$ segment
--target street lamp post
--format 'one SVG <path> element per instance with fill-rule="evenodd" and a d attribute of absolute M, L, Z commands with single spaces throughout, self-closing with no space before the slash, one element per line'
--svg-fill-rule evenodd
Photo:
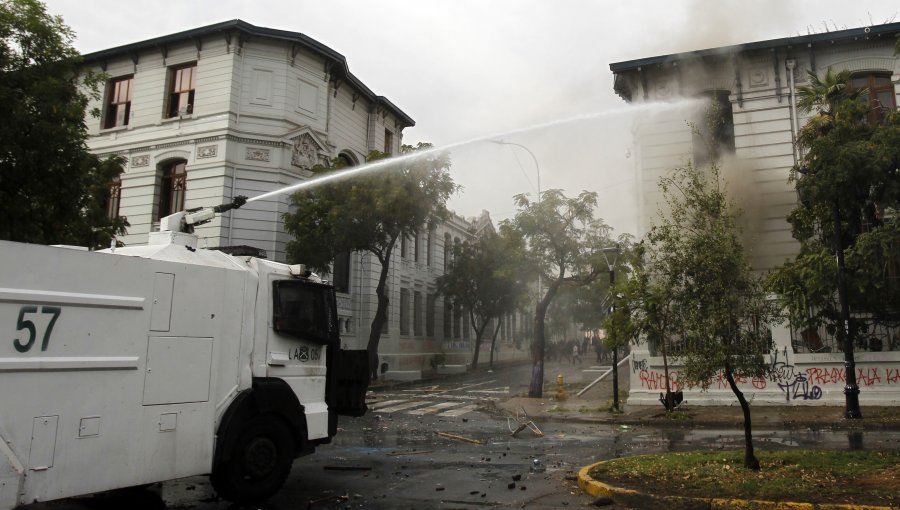
<path fill-rule="evenodd" d="M 611 314 L 615 305 L 615 291 L 614 287 L 615 279 L 615 268 L 618 257 L 621 251 L 619 245 L 614 246 L 601 249 L 608 267 L 610 280 L 610 290 L 612 297 L 608 313 Z M 618 359 L 617 346 L 613 343 L 613 361 L 612 365 L 613 375 L 613 408 L 617 411 L 619 411 L 618 369 Z M 610 262 L 608 254 L 612 254 L 612 261 Z"/>
<path fill-rule="evenodd" d="M 500 145 L 509 145 L 518 147 L 523 149 L 530 155 L 533 160 L 536 169 L 537 179 L 537 202 L 540 203 L 541 199 L 540 169 L 537 158 L 531 150 L 527 147 L 521 144 L 513 142 L 509 142 L 501 139 L 495 140 L 488 140 L 492 143 Z"/>
<path fill-rule="evenodd" d="M 834 232 L 838 282 L 838 296 L 841 309 L 841 320 L 842 324 L 844 361 L 846 383 L 844 388 L 845 400 L 845 419 L 857 419 L 862 418 L 859 402 L 859 395 L 860 391 L 856 379 L 853 338 L 850 329 L 850 314 L 847 294 L 846 273 L 843 244 L 841 236 L 841 218 L 839 202 L 835 200 L 833 204 Z"/>
<path fill-rule="evenodd" d="M 544 356 L 545 342 L 544 338 L 543 327 L 539 328 L 541 332 L 538 336 L 538 314 L 536 309 L 534 320 L 534 332 L 535 336 L 540 337 L 533 340 L 538 342 L 537 345 L 533 344 L 533 363 L 531 389 L 529 392 L 529 397 L 540 396 L 544 372 Z M 487 140 L 493 144 L 516 146 L 526 151 L 531 157 L 535 166 L 537 177 L 537 204 L 540 205 L 541 197 L 540 172 L 540 167 L 537 159 L 533 152 L 527 147 L 518 143 L 505 141 L 501 139 Z M 538 281 L 537 304 L 539 309 L 542 298 L 542 273 L 540 269 L 538 271 Z"/>

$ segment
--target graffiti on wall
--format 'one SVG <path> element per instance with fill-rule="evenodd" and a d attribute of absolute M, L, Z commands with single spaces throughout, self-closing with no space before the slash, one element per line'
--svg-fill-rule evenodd
<path fill-rule="evenodd" d="M 751 384 L 755 390 L 764 390 L 774 383 L 784 394 L 786 401 L 799 400 L 820 400 L 823 396 L 823 386 L 834 385 L 842 385 L 846 383 L 846 374 L 844 366 L 810 366 L 801 369 L 789 362 L 787 349 L 780 351 L 774 351 L 769 356 L 767 377 L 753 377 L 735 376 L 735 382 L 740 385 Z M 877 366 L 857 367 L 857 384 L 862 387 L 877 385 L 900 385 L 900 368 Z M 632 360 L 632 372 L 637 373 L 642 388 L 657 391 L 666 389 L 666 377 L 663 372 L 649 369 L 646 359 Z M 669 370 L 668 379 L 672 392 L 684 389 L 685 385 L 680 382 L 677 370 Z M 723 373 L 719 372 L 709 386 L 719 389 L 728 388 L 728 383 Z"/>

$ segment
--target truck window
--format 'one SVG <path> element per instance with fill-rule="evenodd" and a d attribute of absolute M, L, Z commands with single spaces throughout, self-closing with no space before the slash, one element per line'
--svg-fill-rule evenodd
<path fill-rule="evenodd" d="M 333 340 L 337 342 L 339 334 L 337 324 L 335 297 L 333 287 L 301 280 L 279 280 L 273 282 L 273 327 L 275 331 L 302 339 L 326 344 Z"/>

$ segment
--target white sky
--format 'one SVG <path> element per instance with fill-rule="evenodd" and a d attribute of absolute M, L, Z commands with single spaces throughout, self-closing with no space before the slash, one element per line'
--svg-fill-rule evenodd
<path fill-rule="evenodd" d="M 626 104 L 614 92 L 609 63 L 680 52 L 826 31 L 895 21 L 900 7 L 895 0 L 852 2 L 844 0 L 617 0 L 189 0 L 45 0 L 50 13 L 60 15 L 77 34 L 75 45 L 83 54 L 232 19 L 241 19 L 254 25 L 304 33 L 347 57 L 349 69 L 375 93 L 386 97 L 415 120 L 417 125 L 404 131 L 403 143 L 432 142 L 436 147 L 452 145 L 453 176 L 466 189 L 449 204 L 461 215 L 472 216 L 487 208 L 495 221 L 514 215 L 512 194 L 536 192 L 537 172 L 531 156 L 523 149 L 480 142 L 458 145 L 471 139 L 498 138 L 528 146 L 538 159 L 541 189 L 563 188 L 570 197 L 585 189 L 600 193 L 598 214 L 619 231 L 635 230 L 633 167 L 627 160 L 629 116 L 620 112 Z M 552 127 L 522 131 L 529 126 L 548 124 Z M 581 116 L 578 122 L 555 122 Z"/>

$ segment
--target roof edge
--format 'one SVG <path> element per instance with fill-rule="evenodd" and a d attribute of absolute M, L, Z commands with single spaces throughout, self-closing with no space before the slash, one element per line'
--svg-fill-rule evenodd
<path fill-rule="evenodd" d="M 613 63 L 609 65 L 611 71 L 615 73 L 637 69 L 644 66 L 660 64 L 677 60 L 697 59 L 708 56 L 725 55 L 748 51 L 787 46 L 797 46 L 828 42 L 877 38 L 887 35 L 895 35 L 900 34 L 900 22 L 822 33 L 781 38 L 748 43 L 658 56 Z"/>
<path fill-rule="evenodd" d="M 96 62 L 120 55 L 162 46 L 170 43 L 236 30 L 250 35 L 296 42 L 337 65 L 333 72 L 359 90 L 371 103 L 384 105 L 407 127 L 415 126 L 415 122 L 412 118 L 383 96 L 377 95 L 358 78 L 350 72 L 346 58 L 340 53 L 302 33 L 256 26 L 239 19 L 234 19 L 132 43 L 127 44 L 82 55 L 84 63 Z"/>

